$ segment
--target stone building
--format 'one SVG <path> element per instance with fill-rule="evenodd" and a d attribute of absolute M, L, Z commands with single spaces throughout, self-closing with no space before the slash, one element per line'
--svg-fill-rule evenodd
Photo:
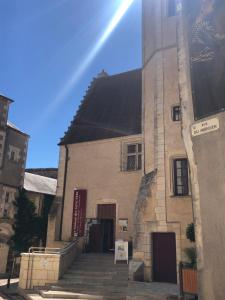
<path fill-rule="evenodd" d="M 134 262 L 144 262 L 144 279 L 149 281 L 178 282 L 178 265 L 181 260 L 186 260 L 184 249 L 190 246 L 189 242 L 186 238 L 186 231 L 187 225 L 193 222 L 192 196 L 187 155 L 182 137 L 181 114 L 179 92 L 178 63 L 177 10 L 176 1 L 164 0 L 143 0 L 143 66 L 142 75 L 143 87 L 142 91 L 144 156 L 143 176 L 134 213 Z"/>
<path fill-rule="evenodd" d="M 121 238 L 131 241 L 133 233 L 133 212 L 141 177 L 142 159 L 143 154 L 141 128 L 141 69 L 110 76 L 103 72 L 98 75 L 91 84 L 68 130 L 60 143 L 60 156 L 56 197 L 49 220 L 48 244 L 52 245 L 53 240 L 61 238 L 64 242 L 70 240 L 75 236 L 84 236 L 87 251 L 104 252 L 114 248 L 114 241 Z M 81 216 L 76 216 L 76 205 L 80 205 Z M 61 205 L 63 213 L 57 208 L 57 204 Z M 77 197 L 82 199 L 77 204 Z M 53 216 L 58 214 L 58 219 Z"/>
<path fill-rule="evenodd" d="M 225 282 L 224 270 L 225 258 L 224 254 L 225 248 L 225 223 L 224 219 L 225 213 L 224 199 L 225 195 L 225 184 L 224 180 L 225 164 L 224 152 L 225 148 L 225 94 L 224 90 L 225 84 L 225 1 L 191 1 L 179 1 L 181 9 L 177 29 L 179 50 L 178 54 L 179 84 L 182 112 L 182 133 L 189 160 L 192 182 L 192 187 L 194 214 L 196 229 L 196 237 L 198 264 L 199 299 L 210 300 L 224 300 L 225 289 L 224 280 Z M 193 35 L 197 31 L 197 35 Z"/>
<path fill-rule="evenodd" d="M 57 195 L 49 220 L 48 241 L 50 246 L 55 239 L 70 240 L 75 235 L 84 235 L 88 243 L 98 245 L 94 248 L 90 245 L 89 250 L 100 251 L 104 242 L 100 236 L 114 236 L 110 240 L 108 250 L 116 239 L 133 240 L 133 262 L 144 263 L 144 281 L 178 282 L 178 265 L 181 260 L 186 260 L 184 250 L 191 245 L 186 237 L 186 226 L 193 222 L 192 196 L 188 159 L 182 136 L 178 67 L 178 42 L 177 27 L 178 21 L 176 1 L 164 0 L 143 0 L 143 69 L 117 75 L 109 76 L 104 73 L 98 78 L 94 80 L 69 129 L 61 141 Z M 80 198 L 82 203 L 82 211 L 86 210 L 86 214 L 82 214 L 81 218 L 86 219 L 86 230 L 77 228 L 75 204 Z"/>
<path fill-rule="evenodd" d="M 46 204 L 50 209 L 51 203 L 56 193 L 56 190 L 57 180 L 53 178 L 42 176 L 35 174 L 25 172 L 23 189 L 24 188 L 25 189 L 27 197 L 30 200 L 35 204 L 36 209 L 36 213 L 38 216 L 42 216 Z M 50 202 L 49 204 L 44 202 L 46 201 Z"/>
<path fill-rule="evenodd" d="M 21 131 L 8 121 L 8 114 L 9 106 L 13 101 L 6 97 L 1 95 L 0 98 L 0 273 L 4 272 L 7 260 L 8 252 L 8 247 L 7 242 L 12 234 L 12 226 L 11 226 L 14 213 L 12 203 L 14 200 L 18 188 L 23 186 L 25 167 L 27 152 L 28 140 L 29 136 Z"/>

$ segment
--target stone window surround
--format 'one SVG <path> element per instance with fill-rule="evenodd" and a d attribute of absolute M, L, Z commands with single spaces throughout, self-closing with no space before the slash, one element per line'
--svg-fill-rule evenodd
<path fill-rule="evenodd" d="M 179 104 L 175 104 L 171 106 L 171 118 L 173 122 L 174 123 L 178 123 L 180 126 L 180 123 L 179 123 L 182 119 L 182 113 L 180 104 L 178 103 Z M 174 108 L 178 107 L 179 105 L 180 109 L 180 115 L 179 120 L 175 120 L 174 117 L 174 111 L 175 113 Z"/>
<path fill-rule="evenodd" d="M 1 198 L 0 213 L 0 217 L 4 217 L 4 212 L 7 211 L 7 218 L 10 217 L 10 214 L 12 210 L 12 203 L 15 199 L 16 189 L 4 186 L 3 187 L 3 193 Z M 6 198 L 8 198 L 7 201 L 6 203 Z"/>
<path fill-rule="evenodd" d="M 187 159 L 188 162 L 188 159 L 186 155 L 179 154 L 181 155 L 175 155 L 170 157 L 169 162 L 170 174 L 170 178 L 169 193 L 170 197 L 177 198 L 184 198 L 191 197 L 192 193 L 191 192 L 191 179 L 190 174 L 189 161 L 188 164 L 188 195 L 183 195 L 179 196 L 174 194 L 174 160 L 179 159 Z"/>
<path fill-rule="evenodd" d="M 19 162 L 19 161 L 21 157 L 20 153 L 20 151 L 21 153 L 20 148 L 17 147 L 12 145 L 9 145 L 8 154 L 8 159 L 12 162 Z"/>
<path fill-rule="evenodd" d="M 143 162 L 143 143 L 141 139 L 136 139 L 138 140 L 127 140 L 122 142 L 121 145 L 121 171 L 124 172 L 134 172 L 141 171 L 142 169 L 142 165 L 140 169 L 138 168 L 136 168 L 132 170 L 127 170 L 127 158 L 128 154 L 127 151 L 127 147 L 130 145 L 136 145 L 140 144 L 142 145 L 142 149 L 141 152 L 136 152 L 136 155 L 141 155 L 142 159 L 142 164 Z"/>

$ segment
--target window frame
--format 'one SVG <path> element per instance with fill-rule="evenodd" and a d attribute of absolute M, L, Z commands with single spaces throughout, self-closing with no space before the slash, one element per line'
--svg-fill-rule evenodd
<path fill-rule="evenodd" d="M 180 158 L 179 157 L 173 159 L 173 195 L 176 197 L 183 197 L 188 196 L 190 195 L 189 178 L 189 172 L 188 159 L 184 157 Z M 181 162 L 181 167 L 179 168 L 177 166 L 177 162 L 179 161 Z M 179 169 L 182 171 L 181 172 L 181 174 L 179 175 L 177 174 Z M 178 183 L 178 178 L 182 179 L 181 180 L 181 184 Z M 178 188 L 180 187 L 182 188 L 182 192 L 179 192 Z M 183 168 L 182 165 L 185 161 L 185 168 Z M 182 172 L 183 172 L 185 173 L 182 174 Z"/>
<path fill-rule="evenodd" d="M 171 114 L 172 120 L 174 122 L 180 122 L 182 118 L 181 111 L 181 106 L 179 105 L 176 105 L 172 106 Z M 179 112 L 178 109 L 176 112 L 176 108 L 177 109 L 179 108 Z M 175 117 L 178 116 L 178 118 Z"/>
<path fill-rule="evenodd" d="M 143 150 L 143 146 L 142 142 L 128 142 L 130 143 L 125 143 L 124 147 L 123 156 L 123 171 L 129 172 L 140 171 L 142 168 L 142 160 Z M 130 168 L 128 165 L 128 158 L 130 157 L 134 157 L 135 161 L 134 162 L 134 168 Z M 129 152 L 128 148 L 131 146 L 135 146 L 135 150 L 133 152 Z M 141 148 L 140 150 L 140 146 L 141 144 Z"/>

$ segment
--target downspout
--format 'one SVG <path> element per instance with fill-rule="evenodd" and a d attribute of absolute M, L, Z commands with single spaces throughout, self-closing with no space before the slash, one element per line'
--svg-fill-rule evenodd
<path fill-rule="evenodd" d="M 65 161 L 64 178 L 63 185 L 63 190 L 62 201 L 61 212 L 60 227 L 59 240 L 62 241 L 62 230 L 63 220 L 64 208 L 65 198 L 66 186 L 67 178 L 68 162 L 68 146 L 66 143 L 65 148 L 66 152 Z"/>

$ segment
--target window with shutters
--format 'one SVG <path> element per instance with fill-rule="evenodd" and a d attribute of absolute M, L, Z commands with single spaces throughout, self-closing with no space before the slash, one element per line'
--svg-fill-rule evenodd
<path fill-rule="evenodd" d="M 189 188 L 188 169 L 188 163 L 187 159 L 183 158 L 181 159 L 175 159 L 173 162 L 174 183 L 174 195 L 177 196 L 185 196 L 189 195 Z"/>
<path fill-rule="evenodd" d="M 125 149 L 124 167 L 124 171 L 131 171 L 140 170 L 142 167 L 142 144 L 140 143 L 136 143 L 134 144 L 127 144 L 125 145 Z"/>

